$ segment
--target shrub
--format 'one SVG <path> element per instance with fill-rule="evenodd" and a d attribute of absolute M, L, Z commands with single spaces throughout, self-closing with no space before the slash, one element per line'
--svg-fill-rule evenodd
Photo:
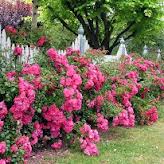
<path fill-rule="evenodd" d="M 129 122 L 131 123 L 133 122 L 132 126 L 134 126 L 134 122 L 138 122 L 140 124 L 148 124 L 152 123 L 151 119 L 152 118 L 148 116 L 149 110 L 150 112 L 152 108 L 155 109 L 157 105 L 158 107 L 158 103 L 163 96 L 164 76 L 163 72 L 160 68 L 160 65 L 151 61 L 143 59 L 144 58 L 138 57 L 136 59 L 134 55 L 133 58 L 135 60 L 128 59 L 124 59 L 121 63 L 113 64 L 114 65 L 107 63 L 106 65 L 102 64 L 102 69 L 110 81 L 110 83 L 113 87 L 113 91 L 115 94 L 115 99 L 119 101 L 123 106 L 123 108 L 127 110 L 125 111 L 114 119 L 115 121 L 114 125 L 118 125 L 121 124 L 126 126 Z M 155 110 L 154 112 L 157 118 L 157 113 Z M 130 118 L 131 116 L 132 120 L 130 122 Z M 153 119 L 155 120 L 152 122 L 154 122 L 158 119 Z M 135 116 L 135 120 L 133 119 Z"/>
<path fill-rule="evenodd" d="M 15 66 L 11 65 L 12 69 L 9 72 L 2 69 L 0 84 L 4 89 L 0 93 L 0 128 L 1 132 L 0 139 L 0 158 L 6 162 L 18 163 L 27 160 L 34 148 L 41 144 L 50 145 L 53 149 L 58 150 L 65 144 L 70 145 L 79 143 L 79 146 L 85 154 L 93 156 L 99 154 L 96 144 L 100 140 L 99 131 L 105 132 L 109 130 L 111 125 L 115 126 L 134 127 L 136 122 L 150 124 L 157 121 L 158 117 L 158 112 L 154 104 L 160 100 L 164 85 L 163 79 L 163 74 L 158 65 L 150 61 L 139 58 L 132 61 L 128 57 L 121 62 L 114 66 L 116 71 L 113 73 L 108 64 L 103 64 L 100 69 L 98 65 L 94 64 L 90 58 L 80 55 L 79 51 L 75 51 L 69 48 L 65 56 L 60 55 L 52 48 L 47 51 L 48 58 L 43 54 L 38 57 L 38 64 L 26 64 L 22 66 L 15 62 Z M 17 54 L 12 57 L 17 61 Z"/>
<path fill-rule="evenodd" d="M 0 7 L 0 23 L 2 27 L 3 28 L 7 26 L 8 25 L 10 25 L 16 27 L 22 22 L 24 17 L 31 16 L 32 12 L 31 12 L 32 10 L 30 9 L 32 9 L 30 4 L 27 4 L 18 0 L 14 3 L 8 2 L 7 0 L 3 0 L 2 2 L 1 0 Z"/>

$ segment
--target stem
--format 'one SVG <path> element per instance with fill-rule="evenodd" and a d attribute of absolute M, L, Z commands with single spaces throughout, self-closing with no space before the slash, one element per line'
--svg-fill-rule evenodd
<path fill-rule="evenodd" d="M 17 62 L 17 58 L 19 57 L 15 56 L 15 62 L 14 60 L 15 64 L 15 72 L 16 70 L 17 66 L 16 68 Z"/>

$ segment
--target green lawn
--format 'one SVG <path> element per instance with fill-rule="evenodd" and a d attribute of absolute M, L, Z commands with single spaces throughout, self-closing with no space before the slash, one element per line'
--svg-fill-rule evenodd
<path fill-rule="evenodd" d="M 47 154 L 42 156 L 43 157 L 40 161 L 41 164 L 97 164 L 101 163 L 106 164 L 164 164 L 164 112 L 160 112 L 161 116 L 158 123 L 157 123 L 152 126 L 142 126 L 144 127 L 139 126 L 135 128 L 131 129 L 117 128 L 111 129 L 108 134 L 103 135 L 101 143 L 98 146 L 101 154 L 97 157 L 87 157 L 77 150 L 70 149 L 62 153 L 56 153 L 55 155 L 51 154 L 51 155 Z M 164 105 L 160 111 L 164 110 Z M 39 163 L 39 160 L 36 162 Z"/>

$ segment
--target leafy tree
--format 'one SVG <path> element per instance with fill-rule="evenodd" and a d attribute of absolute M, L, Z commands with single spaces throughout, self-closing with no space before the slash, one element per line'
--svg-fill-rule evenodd
<path fill-rule="evenodd" d="M 54 0 L 38 0 L 42 9 L 43 9 L 43 13 L 47 20 L 56 20 L 60 22 L 66 28 L 70 31 L 76 34 L 77 26 L 81 23 L 85 31 L 85 35 L 86 35 L 90 45 L 94 48 L 102 48 L 107 49 L 110 55 L 113 50 L 119 43 L 120 37 L 124 37 L 125 40 L 128 40 L 137 36 L 145 31 L 153 29 L 155 25 L 159 25 L 160 19 L 162 12 L 161 8 L 158 3 L 158 0 Z"/>
<path fill-rule="evenodd" d="M 147 45 L 149 50 L 149 52 L 155 53 L 157 56 L 157 51 L 159 48 L 162 52 L 163 54 L 164 48 L 164 30 L 158 25 L 156 25 L 156 28 L 149 30 L 144 31 L 139 35 L 134 38 L 136 39 L 129 40 L 127 44 L 128 52 L 136 52 L 141 54 L 143 53 L 143 49 L 145 45 Z"/>

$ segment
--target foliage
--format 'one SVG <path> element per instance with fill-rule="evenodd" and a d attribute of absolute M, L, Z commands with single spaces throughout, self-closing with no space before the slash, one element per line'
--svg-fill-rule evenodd
<path fill-rule="evenodd" d="M 8 25 L 12 25 L 12 26 L 16 27 L 22 23 L 24 17 L 26 17 L 31 16 L 32 12 L 31 14 L 31 5 L 20 1 L 21 0 L 18 0 L 14 3 L 9 2 L 6 0 L 4 0 L 0 2 L 0 14 L 1 20 L 0 18 L 0 23 L 2 27 L 3 28 Z"/>
<path fill-rule="evenodd" d="M 144 32 L 144 36 L 149 36 L 154 29 L 158 27 L 161 29 L 162 23 L 160 20 L 162 13 L 161 7 L 158 3 L 158 0 L 154 0 L 150 1 L 146 0 L 134 1 L 128 0 L 124 1 L 124 0 L 119 1 L 111 0 L 104 0 L 100 1 L 96 0 L 79 1 L 71 0 L 62 0 L 64 1 L 58 0 L 54 1 L 50 0 L 48 2 L 43 0 L 39 0 L 41 9 L 43 9 L 41 14 L 45 16 L 46 20 L 50 19 L 50 21 L 56 20 L 65 26 L 69 30 L 75 34 L 76 34 L 78 22 L 83 25 L 86 35 L 90 45 L 95 49 L 100 48 L 104 48 L 110 52 L 108 52 L 110 55 L 113 50 L 119 43 L 119 39 L 124 36 L 125 40 L 133 38 L 136 36 L 142 36 Z"/>
<path fill-rule="evenodd" d="M 143 53 L 143 49 L 146 44 L 148 47 L 149 53 L 149 57 L 153 57 L 152 56 L 156 58 L 157 54 L 157 50 L 160 49 L 162 53 L 163 52 L 164 48 L 164 30 L 162 29 L 163 25 L 164 24 L 157 24 L 155 28 L 154 26 L 154 29 L 149 29 L 148 27 L 148 30 L 143 32 L 139 35 L 135 36 L 135 38 L 131 40 L 129 40 L 127 44 L 128 52 L 133 52 L 141 54 Z M 164 58 L 163 54 L 162 54 L 162 58 Z"/>
<path fill-rule="evenodd" d="M 134 109 L 136 120 L 139 124 L 148 124 L 153 123 L 149 120 L 147 120 L 147 111 L 151 111 L 152 107 L 153 109 L 156 114 L 156 108 L 154 107 L 158 104 L 160 97 L 159 98 L 160 94 L 163 98 L 163 79 L 164 77 L 163 72 L 160 68 L 159 64 L 156 64 L 148 60 L 141 58 L 135 58 L 135 56 L 132 57 L 136 60 L 126 62 L 129 60 L 125 60 L 120 64 L 110 64 L 112 63 L 103 64 L 102 67 L 103 72 L 111 79 L 113 79 L 113 81 L 111 81 L 111 85 L 113 84 L 115 88 L 115 91 L 117 95 L 116 97 L 122 105 L 124 105 L 126 108 L 129 107 Z M 155 113 L 154 117 L 158 117 Z M 160 85 L 158 84 L 161 83 Z"/>
<path fill-rule="evenodd" d="M 99 154 L 96 144 L 100 139 L 98 131 L 106 132 L 112 126 L 134 127 L 137 122 L 141 124 L 151 124 L 157 121 L 158 115 L 156 104 L 162 97 L 162 92 L 164 88 L 163 73 L 158 64 L 152 62 L 138 57 L 132 62 L 129 57 L 116 64 L 110 69 L 111 63 L 102 64 L 100 67 L 92 62 L 92 59 L 86 56 L 91 56 L 91 54 L 81 57 L 79 51 L 75 51 L 69 48 L 65 56 L 59 54 L 52 48 L 47 51 L 47 56 L 43 45 L 42 52 L 35 60 L 39 63 L 21 65 L 18 61 L 18 56 L 22 55 L 20 49 L 16 48 L 13 54 L 13 60 L 15 63 L 8 63 L 6 67 L 2 67 L 0 83 L 2 89 L 0 93 L 0 130 L 2 135 L 0 137 L 0 158 L 5 162 L 19 163 L 27 160 L 30 156 L 32 149 L 40 145 L 50 145 L 52 149 L 59 150 L 65 143 L 69 146 L 79 144 L 82 151 L 87 155 L 94 156 Z M 114 67 L 116 71 L 112 71 Z M 10 130 L 12 126 L 13 131 Z"/>
<path fill-rule="evenodd" d="M 6 26 L 5 30 L 6 30 L 8 37 L 9 35 L 12 40 L 12 43 L 23 45 L 36 46 L 43 47 L 43 45 L 40 46 L 36 43 L 38 42 L 40 38 L 45 37 L 44 49 L 51 46 L 57 48 L 55 49 L 60 49 L 64 50 L 65 48 L 70 46 L 72 42 L 75 38 L 69 31 L 64 28 L 59 24 L 54 25 L 44 24 L 45 25 L 40 24 L 37 29 L 32 29 L 31 26 L 31 22 L 27 20 L 26 20 L 22 26 L 18 28 L 14 28 L 13 26 Z"/>

